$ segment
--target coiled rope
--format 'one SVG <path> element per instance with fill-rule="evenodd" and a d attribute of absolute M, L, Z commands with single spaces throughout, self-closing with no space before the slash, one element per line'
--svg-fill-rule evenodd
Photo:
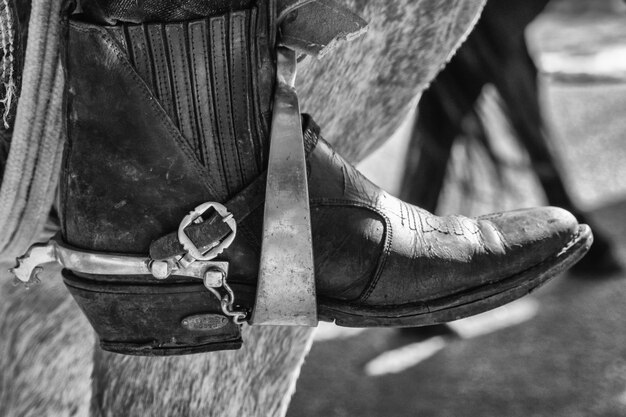
<path fill-rule="evenodd" d="M 16 92 L 15 74 L 14 65 L 15 65 L 14 54 L 15 33 L 16 27 L 13 21 L 13 16 L 9 0 L 2 0 L 0 3 L 0 46 L 2 50 L 2 59 L 0 64 L 2 72 L 2 82 L 5 89 L 4 96 L 0 101 L 4 107 L 4 111 L 2 115 L 2 122 L 6 130 L 10 128 L 8 121 L 9 114 L 13 106 Z"/>
<path fill-rule="evenodd" d="M 64 84 L 64 77 L 59 54 L 61 27 L 60 15 L 62 0 L 33 0 L 32 4 L 21 89 L 10 149 L 0 190 L 0 252 L 3 257 L 13 257 L 24 252 L 28 246 L 41 233 L 54 200 L 60 170 L 63 145 L 62 128 L 62 108 Z M 14 43 L 5 36 L 13 36 L 12 32 L 5 33 L 7 25 L 1 25 L 3 45 Z"/>

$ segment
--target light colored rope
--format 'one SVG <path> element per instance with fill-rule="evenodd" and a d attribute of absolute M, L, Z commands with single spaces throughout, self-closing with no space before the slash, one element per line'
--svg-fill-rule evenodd
<path fill-rule="evenodd" d="M 4 106 L 4 111 L 2 117 L 3 124 L 6 129 L 10 128 L 9 124 L 7 119 L 12 108 L 15 97 L 16 89 L 16 85 L 14 69 L 14 53 L 15 27 L 10 6 L 8 0 L 2 0 L 0 4 L 0 36 L 1 47 L 3 53 L 1 66 L 2 70 L 2 81 L 5 87 L 4 96 L 0 101 Z"/>
<path fill-rule="evenodd" d="M 8 158 L 0 191 L 0 251 L 3 256 L 13 256 L 21 254 L 38 235 L 42 229 L 54 200 L 60 169 L 63 144 L 62 127 L 62 110 L 64 83 L 64 77 L 59 54 L 60 30 L 60 13 L 62 0 L 33 0 L 30 19 L 20 98 L 18 102 L 16 119 Z"/>

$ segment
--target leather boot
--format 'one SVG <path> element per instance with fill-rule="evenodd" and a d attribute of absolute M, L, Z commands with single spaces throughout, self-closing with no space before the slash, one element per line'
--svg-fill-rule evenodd
<path fill-rule="evenodd" d="M 187 212 L 205 201 L 230 202 L 246 207 L 246 213 L 238 222 L 236 239 L 217 259 L 229 262 L 228 282 L 233 286 L 237 309 L 252 311 L 258 273 L 264 196 L 258 189 L 267 165 L 268 140 L 275 70 L 273 56 L 276 32 L 272 1 L 260 0 L 212 15 L 182 22 L 103 25 L 85 23 L 76 18 L 70 20 L 66 47 L 68 143 L 63 170 L 61 205 L 63 241 L 74 247 L 102 253 L 150 254 L 154 260 L 179 254 L 180 248 L 173 234 Z M 577 261 L 591 245 L 591 231 L 566 211 L 556 208 L 539 208 L 487 215 L 472 219 L 461 216 L 439 217 L 392 197 L 367 180 L 324 141 L 311 117 L 302 117 L 307 160 L 319 318 L 347 326 L 414 326 L 448 321 L 485 311 L 523 296 Z M 222 316 L 220 305 L 200 283 L 180 276 L 160 281 L 151 276 L 94 275 L 64 271 L 65 282 L 98 333 L 103 348 L 121 353 L 159 355 L 188 353 L 239 347 L 239 327 Z M 198 247 L 209 245 L 203 232 L 212 222 L 190 225 L 187 232 Z M 211 319 L 211 326 L 189 326 L 190 318 L 203 314 Z"/>

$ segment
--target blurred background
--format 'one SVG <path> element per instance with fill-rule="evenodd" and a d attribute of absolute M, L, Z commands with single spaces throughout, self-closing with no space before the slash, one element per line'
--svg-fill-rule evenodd
<path fill-rule="evenodd" d="M 432 115 L 432 104 L 445 104 L 434 128 L 419 121 L 418 110 L 412 111 L 392 139 L 358 166 L 367 177 L 390 192 L 440 214 L 460 213 L 470 215 L 566 201 L 582 221 L 592 223 L 598 244 L 588 262 L 531 295 L 500 309 L 450 324 L 419 329 L 344 329 L 327 323 L 319 327 L 310 356 L 305 361 L 288 416 L 626 416 L 626 177 L 626 4 L 620 0 L 552 0 L 542 12 L 542 0 L 489 1 L 482 28 L 465 44 L 449 69 L 422 98 L 420 111 Z M 531 72 L 520 74 L 520 68 L 526 68 L 522 49 L 513 32 L 525 33 L 526 46 L 539 72 L 535 85 Z M 533 96 L 535 89 L 542 122 L 533 121 Z M 425 160 L 442 169 L 440 186 Z M 500 33 L 512 33 L 509 40 L 486 35 L 495 28 Z M 429 135 L 435 128 L 439 137 L 429 145 Z M 478 92 L 469 106 L 467 102 L 472 94 L 470 86 Z M 442 130 L 448 133 L 449 139 L 441 139 Z M 496 78 L 489 79 L 490 65 Z M 463 110 L 460 116 L 449 109 Z M 508 89 L 517 93 L 507 97 Z"/>

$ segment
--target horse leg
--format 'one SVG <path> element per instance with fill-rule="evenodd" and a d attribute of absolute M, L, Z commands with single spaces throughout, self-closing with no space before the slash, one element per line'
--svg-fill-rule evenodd
<path fill-rule="evenodd" d="M 26 292 L 21 286 L 13 287 L 7 273 L 3 274 L 0 286 L 0 363 L 0 416 L 44 416 L 48 415 L 69 416 L 86 416 L 89 410 L 91 365 L 95 341 L 89 324 L 72 299 L 58 277 L 60 270 L 58 268 L 42 274 L 42 284 Z"/>
<path fill-rule="evenodd" d="M 182 416 L 197 417 L 278 416 L 285 415 L 303 360 L 311 345 L 313 329 L 300 327 L 253 327 L 245 326 L 244 333 L 245 346 L 240 351 L 224 351 L 207 354 L 172 357 L 143 357 L 125 356 L 96 349 L 94 357 L 91 411 L 93 416 Z"/>

